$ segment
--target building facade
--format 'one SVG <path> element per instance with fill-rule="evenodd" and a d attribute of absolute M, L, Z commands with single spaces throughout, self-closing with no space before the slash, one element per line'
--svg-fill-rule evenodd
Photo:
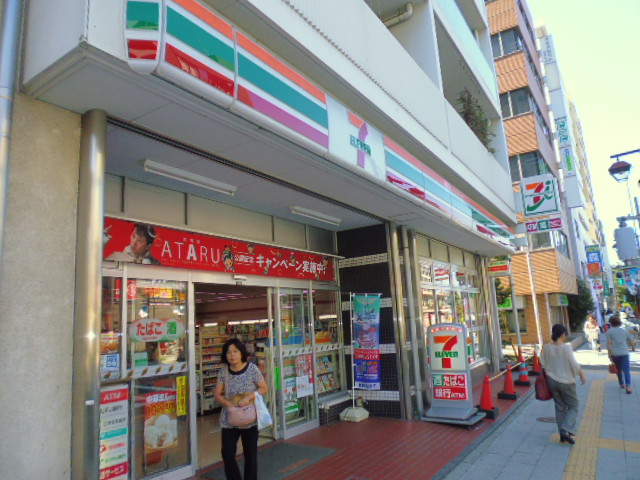
<path fill-rule="evenodd" d="M 220 365 L 220 344 L 232 335 L 241 338 L 269 384 L 267 402 L 275 420 L 263 441 L 290 437 L 333 420 L 349 401 L 353 384 L 371 414 L 411 419 L 427 410 L 434 394 L 427 356 L 426 328 L 439 322 L 464 324 L 473 382 L 498 367 L 501 350 L 497 307 L 486 265 L 490 257 L 515 253 L 511 242 L 516 216 L 486 12 L 482 1 L 367 2 L 139 0 L 53 0 L 45 4 L 4 0 L 3 21 L 16 25 L 15 90 L 10 89 L 10 148 L 3 178 L 7 178 L 0 290 L 2 341 L 11 366 L 2 372 L 3 432 L 0 477 L 47 478 L 184 478 L 219 459 L 216 435 L 209 435 L 218 410 L 212 395 Z M 462 94 L 468 91 L 486 118 L 492 143 L 484 145 L 463 120 Z M 377 345 L 370 371 L 352 361 L 354 345 Z M 362 336 L 355 318 L 361 301 L 380 313 Z M 31 455 L 35 436 L 40 445 L 38 462 Z M 12 29 L 3 29 L 5 46 Z"/>
<path fill-rule="evenodd" d="M 592 292 L 594 303 L 598 306 L 597 311 L 601 312 L 610 302 L 607 297 L 611 296 L 612 272 L 608 261 L 606 241 L 599 219 L 591 182 L 588 158 L 581 125 L 576 105 L 570 98 L 562 80 L 561 71 L 554 45 L 553 36 L 548 33 L 545 27 L 536 29 L 540 45 L 541 56 L 545 69 L 545 78 L 549 93 L 557 136 L 558 148 L 563 175 L 563 183 L 568 210 L 568 221 L 573 234 L 569 237 L 575 253 L 573 258 L 575 271 Z M 600 251 L 600 266 L 588 258 L 589 250 Z"/>
<path fill-rule="evenodd" d="M 498 80 L 501 106 L 507 140 L 511 176 L 516 202 L 529 192 L 537 192 L 538 187 L 546 183 L 553 188 L 554 207 L 547 210 L 550 214 L 538 214 L 536 208 L 542 196 L 531 196 L 534 205 L 525 204 L 519 207 L 518 220 L 521 230 L 517 231 L 528 236 L 528 247 L 523 247 L 512 258 L 512 271 L 516 297 L 515 308 L 504 308 L 505 329 L 516 337 L 519 328 L 522 343 L 541 344 L 550 338 L 551 326 L 556 323 L 569 323 L 566 308 L 568 304 L 567 294 L 577 294 L 576 273 L 569 239 L 572 235 L 567 210 L 566 198 L 562 193 L 560 166 L 555 151 L 552 119 L 546 97 L 546 90 L 533 19 L 526 3 L 520 0 L 495 0 L 486 2 L 491 33 L 492 48 Z M 511 286 L 509 279 L 505 284 Z"/>

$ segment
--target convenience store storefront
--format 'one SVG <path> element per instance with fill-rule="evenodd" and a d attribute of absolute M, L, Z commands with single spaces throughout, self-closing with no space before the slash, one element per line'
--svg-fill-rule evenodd
<path fill-rule="evenodd" d="M 319 426 L 318 401 L 345 389 L 344 361 L 334 259 L 330 256 L 218 237 L 108 217 L 105 221 L 105 240 L 102 294 L 101 369 L 102 390 L 101 457 L 104 476 L 125 469 L 132 479 L 152 477 L 183 478 L 192 474 L 193 470 L 220 461 L 217 425 L 218 408 L 212 395 L 220 365 L 220 347 L 228 338 L 238 337 L 247 345 L 250 360 L 258 365 L 269 385 L 267 403 L 275 420 L 272 428 L 261 432 L 262 441 L 290 437 Z M 152 246 L 145 254 L 126 259 L 121 253 L 134 251 L 138 232 L 152 235 Z"/>

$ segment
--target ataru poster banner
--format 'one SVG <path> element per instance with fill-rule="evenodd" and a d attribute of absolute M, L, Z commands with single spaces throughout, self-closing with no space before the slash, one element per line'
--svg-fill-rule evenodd
<path fill-rule="evenodd" d="M 367 390 L 381 390 L 380 362 L 379 333 L 380 321 L 380 310 L 381 298 L 379 294 L 372 295 L 362 294 L 353 296 L 353 339 L 355 370 L 355 388 Z"/>

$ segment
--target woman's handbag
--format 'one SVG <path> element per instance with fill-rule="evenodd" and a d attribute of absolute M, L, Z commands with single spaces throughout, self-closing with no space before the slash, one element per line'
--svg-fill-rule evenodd
<path fill-rule="evenodd" d="M 546 401 L 552 399 L 552 395 L 550 390 L 548 386 L 546 373 L 544 369 L 542 369 L 541 374 L 537 378 L 535 382 L 535 395 L 537 400 Z"/>
<path fill-rule="evenodd" d="M 226 408 L 229 424 L 235 427 L 243 427 L 256 422 L 257 418 L 256 406 L 255 402 L 245 407 L 241 407 L 231 406 Z M 229 371 L 227 366 L 225 382 L 225 394 L 228 400 L 229 388 Z"/>
<path fill-rule="evenodd" d="M 609 368 L 609 373 L 616 374 L 618 373 L 618 370 L 614 362 L 611 362 L 609 365 L 608 370 Z"/>

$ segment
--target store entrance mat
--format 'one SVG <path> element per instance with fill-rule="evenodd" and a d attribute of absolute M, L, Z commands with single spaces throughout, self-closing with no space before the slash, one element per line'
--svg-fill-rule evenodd
<path fill-rule="evenodd" d="M 287 443 L 277 443 L 266 448 L 259 450 L 258 455 L 258 477 L 262 480 L 281 480 L 292 474 L 299 472 L 310 465 L 335 452 L 336 449 L 293 444 Z M 211 480 L 225 480 L 223 465 L 209 472 L 204 473 L 200 473 L 200 478 Z M 241 473 L 244 471 L 244 460 L 238 461 Z"/>

